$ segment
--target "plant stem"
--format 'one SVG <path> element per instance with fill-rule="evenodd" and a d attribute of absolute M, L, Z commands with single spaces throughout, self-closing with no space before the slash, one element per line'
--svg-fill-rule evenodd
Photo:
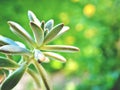
<path fill-rule="evenodd" d="M 27 71 L 31 76 L 34 80 L 38 88 L 42 87 L 41 86 L 41 85 L 38 78 L 35 74 L 35 72 L 28 68 Z"/>
<path fill-rule="evenodd" d="M 39 73 L 41 77 L 43 82 L 46 89 L 47 90 L 51 90 L 50 86 L 48 82 L 47 76 L 45 71 L 41 64 L 40 64 L 35 60 L 34 59 L 34 63 L 36 67 L 37 68 Z"/>

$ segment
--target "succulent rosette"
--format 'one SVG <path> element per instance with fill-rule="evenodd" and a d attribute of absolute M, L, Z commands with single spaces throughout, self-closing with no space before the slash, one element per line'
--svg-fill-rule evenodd
<path fill-rule="evenodd" d="M 52 19 L 48 20 L 46 23 L 43 21 L 40 22 L 33 12 L 32 11 L 28 11 L 28 15 L 30 22 L 30 26 L 32 30 L 33 34 L 34 37 L 33 37 L 21 26 L 17 23 L 12 21 L 8 21 L 8 23 L 10 26 L 10 30 L 19 37 L 26 41 L 29 47 L 26 48 L 25 44 L 22 43 L 3 36 L 0 36 L 0 52 L 5 54 L 7 56 L 5 57 L 0 57 L 0 68 L 3 69 L 11 69 L 13 70 L 12 74 L 4 80 L 2 86 L 1 85 L 1 90 L 11 90 L 18 82 L 26 70 L 35 80 L 35 75 L 32 74 L 34 71 L 29 68 L 29 67 L 32 63 L 36 68 L 38 71 L 40 75 L 44 85 L 47 90 L 51 90 L 50 87 L 49 82 L 48 84 L 46 73 L 44 69 L 41 64 L 43 62 L 48 62 L 50 61 L 49 58 L 54 58 L 52 59 L 57 60 L 62 62 L 66 62 L 66 61 L 65 57 L 61 56 L 62 55 L 55 53 L 58 52 L 74 52 L 79 51 L 79 48 L 73 46 L 63 45 L 49 45 L 49 41 L 50 42 L 59 37 L 67 31 L 69 30 L 69 27 L 64 25 L 63 23 L 58 24 L 54 26 L 54 20 Z M 20 59 L 19 63 L 17 63 L 13 60 L 12 59 L 12 55 L 21 55 L 21 59 Z M 11 81 L 15 80 L 16 80 L 15 84 L 11 84 Z M 6 88 L 6 86 L 7 85 L 10 87 Z M 20 77 L 16 77 L 17 74 Z M 37 80 L 36 82 L 38 83 Z"/>

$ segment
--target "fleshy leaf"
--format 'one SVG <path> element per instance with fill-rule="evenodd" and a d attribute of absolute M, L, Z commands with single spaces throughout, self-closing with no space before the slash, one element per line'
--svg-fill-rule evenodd
<path fill-rule="evenodd" d="M 26 47 L 22 42 L 16 41 L 14 42 L 18 44 L 18 46 L 19 46 L 23 48 L 27 48 Z"/>
<path fill-rule="evenodd" d="M 21 26 L 15 22 L 11 21 L 8 21 L 8 23 L 10 26 L 11 31 L 17 35 L 18 35 L 22 38 L 24 39 L 31 44 L 34 45 L 34 42 L 32 38 L 28 33 L 29 32 L 25 32 L 27 31 Z"/>
<path fill-rule="evenodd" d="M 0 57 L 0 68 L 17 68 L 19 65 L 13 61 L 6 58 Z"/>
<path fill-rule="evenodd" d="M 79 51 L 79 48 L 73 46 L 61 45 L 45 45 L 39 49 L 42 49 L 40 50 L 52 51 L 65 52 L 74 52 Z"/>
<path fill-rule="evenodd" d="M 44 33 L 41 27 L 40 27 L 36 24 L 34 22 L 30 22 L 31 27 L 36 41 L 39 47 L 43 42 L 44 38 Z"/>
<path fill-rule="evenodd" d="M 46 89 L 43 90 L 53 90 L 49 82 L 48 76 L 45 70 L 42 66 L 42 65 L 35 61 L 36 67 L 37 68 L 43 82 L 46 88 Z"/>
<path fill-rule="evenodd" d="M 49 58 L 45 56 L 45 60 L 42 62 L 46 63 L 49 63 L 50 62 Z"/>
<path fill-rule="evenodd" d="M 44 55 L 52 58 L 62 62 L 66 62 L 66 59 L 62 56 L 58 54 L 51 52 L 44 52 Z"/>
<path fill-rule="evenodd" d="M 45 29 L 46 29 L 50 31 L 52 28 L 54 24 L 54 20 L 52 19 L 48 21 L 47 21 L 45 25 Z"/>
<path fill-rule="evenodd" d="M 28 17 L 30 21 L 31 22 L 35 22 L 39 27 L 41 25 L 40 21 L 38 19 L 35 14 L 31 11 L 29 9 L 28 13 Z"/>
<path fill-rule="evenodd" d="M 44 44 L 46 44 L 54 39 L 55 37 L 60 31 L 63 27 L 65 25 L 61 24 L 59 24 L 55 26 L 46 36 L 44 40 Z"/>
<path fill-rule="evenodd" d="M 17 47 L 17 44 L 11 39 L 0 35 L 0 46 L 7 45 L 16 45 Z"/>
<path fill-rule="evenodd" d="M 24 64 L 22 65 L 11 74 L 9 75 L 3 83 L 1 87 L 1 90 L 12 90 L 12 88 L 14 88 L 20 80 L 24 73 L 26 69 L 26 64 Z"/>
<path fill-rule="evenodd" d="M 18 46 L 12 45 L 5 45 L 1 47 L 0 48 L 0 52 L 7 54 L 17 54 L 24 55 L 22 54 L 29 55 L 31 54 L 30 51 L 24 48 Z"/>
<path fill-rule="evenodd" d="M 69 30 L 69 27 L 68 26 L 64 26 L 60 32 L 56 35 L 55 39 L 59 37 L 67 31 Z"/>
<path fill-rule="evenodd" d="M 35 51 L 34 55 L 35 59 L 39 62 L 41 62 L 45 61 L 46 58 L 45 57 L 43 53 L 39 50 L 35 49 Z"/>

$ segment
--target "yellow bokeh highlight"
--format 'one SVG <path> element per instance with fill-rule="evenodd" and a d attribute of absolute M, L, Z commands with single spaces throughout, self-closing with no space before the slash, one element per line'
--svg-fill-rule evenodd
<path fill-rule="evenodd" d="M 84 48 L 83 52 L 86 57 L 89 56 L 87 57 L 91 56 L 96 55 L 94 56 L 98 55 L 102 54 L 101 53 L 100 49 L 92 46 L 88 46 L 84 47 Z"/>
<path fill-rule="evenodd" d="M 64 12 L 61 12 L 59 15 L 59 17 L 64 24 L 69 24 L 70 21 L 69 18 L 68 14 Z"/>
<path fill-rule="evenodd" d="M 51 64 L 52 68 L 57 69 L 61 69 L 62 67 L 62 63 L 61 63 L 57 61 L 55 61 L 51 62 Z"/>
<path fill-rule="evenodd" d="M 83 12 L 87 17 L 92 17 L 95 13 L 96 9 L 94 5 L 90 4 L 88 4 L 84 7 Z"/>
<path fill-rule="evenodd" d="M 95 29 L 89 29 L 85 31 L 84 34 L 85 38 L 90 39 L 96 35 L 97 34 L 97 30 Z"/>
<path fill-rule="evenodd" d="M 75 3 L 80 2 L 80 0 L 70 0 Z"/>
<path fill-rule="evenodd" d="M 66 72 L 64 73 L 68 74 L 76 72 L 78 69 L 79 68 L 78 63 L 73 60 L 68 60 L 67 64 L 66 62 L 66 67 L 65 68 Z"/>
<path fill-rule="evenodd" d="M 75 30 L 78 31 L 78 32 L 83 30 L 84 28 L 83 24 L 79 23 L 75 26 Z"/>
<path fill-rule="evenodd" d="M 90 56 L 94 54 L 94 47 L 90 46 L 88 46 L 84 48 L 83 52 L 85 56 Z"/>
<path fill-rule="evenodd" d="M 75 42 L 75 37 L 71 36 L 67 36 L 65 39 L 65 43 L 71 45 L 73 45 Z"/>

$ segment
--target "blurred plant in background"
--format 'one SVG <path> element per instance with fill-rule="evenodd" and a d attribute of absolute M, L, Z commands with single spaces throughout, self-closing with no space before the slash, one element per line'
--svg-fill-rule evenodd
<path fill-rule="evenodd" d="M 0 9 L 1 13 L 0 18 L 0 34 L 1 34 L 8 37 L 12 37 L 12 39 L 17 40 L 17 39 L 8 29 L 7 31 L 8 27 L 5 23 L 9 20 L 12 20 L 17 21 L 24 27 L 27 29 L 30 34 L 32 34 L 27 24 L 28 22 L 26 15 L 27 10 L 31 10 L 35 12 L 39 18 L 40 19 L 44 19 L 46 22 L 49 18 L 53 18 L 56 22 L 55 24 L 59 22 L 62 22 L 69 26 L 71 30 L 66 34 L 60 38 L 50 44 L 68 44 L 77 46 L 81 48 L 81 52 L 77 54 L 74 54 L 69 56 L 68 54 L 64 54 L 64 56 L 66 56 L 68 60 L 66 64 L 61 64 L 57 62 L 53 62 L 51 61 L 50 65 L 43 64 L 46 69 L 50 73 L 53 79 L 53 82 L 59 82 L 57 83 L 59 84 L 55 83 L 54 88 L 56 90 L 119 90 L 120 88 L 120 68 L 119 70 L 120 62 L 120 9 L 119 11 L 120 5 L 120 1 L 118 0 L 93 0 L 89 1 L 85 0 L 64 0 L 62 3 L 61 0 L 50 0 L 52 1 L 44 0 L 37 0 L 23 1 L 19 0 L 15 1 L 9 0 L 11 1 L 2 0 L 4 1 L 0 1 Z M 17 17 L 13 17 L 16 16 L 17 14 Z M 18 40 L 22 41 L 21 39 Z"/>

